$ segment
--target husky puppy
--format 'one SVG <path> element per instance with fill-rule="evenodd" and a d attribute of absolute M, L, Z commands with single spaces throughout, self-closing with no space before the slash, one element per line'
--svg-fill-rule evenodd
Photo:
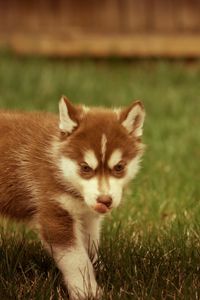
<path fill-rule="evenodd" d="M 100 294 L 97 284 L 89 251 L 93 253 L 91 257 L 96 258 L 99 241 L 101 223 L 104 215 L 120 204 L 124 188 L 127 184 L 136 174 L 139 168 L 139 164 L 143 151 L 143 145 L 141 141 L 142 130 L 145 114 L 143 106 L 138 100 L 128 107 L 121 109 L 89 108 L 79 105 L 75 106 L 67 98 L 62 97 L 59 103 L 59 117 L 53 114 L 38 113 L 0 112 L 0 215 L 16 220 L 35 223 L 38 229 L 40 237 L 46 249 L 50 252 L 63 275 L 71 299 L 84 299 L 89 296 L 98 298 Z"/>

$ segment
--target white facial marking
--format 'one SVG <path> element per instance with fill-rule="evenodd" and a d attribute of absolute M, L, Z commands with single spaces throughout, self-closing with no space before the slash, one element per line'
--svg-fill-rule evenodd
<path fill-rule="evenodd" d="M 108 194 L 109 194 L 109 180 L 108 182 L 107 178 L 103 177 L 101 178 L 100 187 L 100 193 L 105 195 Z"/>
<path fill-rule="evenodd" d="M 102 161 L 104 164 L 106 151 L 107 138 L 105 134 L 102 135 L 101 143 L 101 147 Z"/>
<path fill-rule="evenodd" d="M 134 178 L 138 171 L 139 171 L 140 167 L 141 156 L 139 155 L 137 156 L 130 161 L 127 165 L 127 172 L 125 178 L 125 183 L 129 182 L 130 180 Z"/>
<path fill-rule="evenodd" d="M 81 177 L 78 173 L 78 166 L 76 162 L 66 157 L 62 157 L 59 163 L 59 167 L 65 180 L 69 183 L 72 183 L 73 186 L 78 189 L 78 190 L 81 194 L 83 197 L 85 202 L 90 208 L 94 206 L 96 204 L 96 200 L 97 198 L 100 194 L 99 189 L 99 185 L 97 177 L 95 177 L 86 180 Z M 76 203 L 80 206 L 80 202 L 74 201 L 70 202 L 69 196 L 67 201 L 62 197 L 61 197 L 56 200 L 62 205 L 63 208 L 68 209 L 74 205 L 75 211 L 79 212 L 79 210 L 75 204 Z"/>
<path fill-rule="evenodd" d="M 112 200 L 112 207 L 114 208 L 118 206 L 121 201 L 122 197 L 123 188 L 124 184 L 124 179 L 120 179 L 112 177 L 110 177 L 109 180 L 109 195 L 111 196 Z"/>
<path fill-rule="evenodd" d="M 76 126 L 77 128 L 77 123 L 72 120 L 69 115 L 67 106 L 63 98 L 62 97 L 59 103 L 59 108 L 60 120 L 59 127 L 62 132 L 71 133 Z"/>
<path fill-rule="evenodd" d="M 77 177 L 78 167 L 77 163 L 73 160 L 66 157 L 61 157 L 60 161 L 59 162 L 59 168 L 62 172 L 64 176 L 64 178 L 68 180 L 68 179 L 72 178 Z"/>
<path fill-rule="evenodd" d="M 122 123 L 122 124 L 128 131 L 130 133 L 132 132 L 134 128 L 134 124 L 136 120 L 136 117 L 140 116 L 140 120 L 137 128 L 135 128 L 134 132 L 137 137 L 141 136 L 143 131 L 142 129 L 144 121 L 145 114 L 140 105 L 136 104 L 138 105 L 133 106 L 133 107 L 129 113 L 128 114 L 126 118 Z"/>
<path fill-rule="evenodd" d="M 122 157 L 122 153 L 120 149 L 116 149 L 111 155 L 108 161 L 108 165 L 111 170 L 115 165 L 121 161 Z"/>
<path fill-rule="evenodd" d="M 88 180 L 84 180 L 84 178 L 81 182 L 83 189 L 83 193 L 85 201 L 87 204 L 87 205 L 91 207 L 95 205 L 96 203 L 96 199 L 100 196 L 99 185 L 97 177 L 94 177 Z"/>
<path fill-rule="evenodd" d="M 66 157 L 61 157 L 58 163 L 58 169 L 59 167 L 61 177 L 65 180 L 67 185 L 67 188 L 70 192 L 70 186 L 72 191 L 73 191 L 75 187 L 81 195 L 82 193 L 82 187 L 80 183 L 80 180 L 81 178 L 78 171 L 79 171 L 79 167 L 75 160 L 70 159 Z"/>
<path fill-rule="evenodd" d="M 109 188 L 108 193 L 112 198 L 112 206 L 113 208 L 118 206 L 120 204 L 122 197 L 123 189 L 126 184 L 132 179 L 133 179 L 139 169 L 140 156 L 138 156 L 133 159 L 127 164 L 127 171 L 125 177 L 121 178 L 117 178 L 111 177 L 109 179 Z"/>
<path fill-rule="evenodd" d="M 95 154 L 93 150 L 87 150 L 84 155 L 84 161 L 94 170 L 96 169 L 98 165 L 98 161 Z"/>

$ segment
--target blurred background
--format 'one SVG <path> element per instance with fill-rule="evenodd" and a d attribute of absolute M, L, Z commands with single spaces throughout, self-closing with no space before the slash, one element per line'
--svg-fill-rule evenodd
<path fill-rule="evenodd" d="M 128 57 L 200 57 L 200 1 L 196 0 L 106 0 L 99 1 L 97 0 L 88 0 L 84 1 L 80 0 L 40 0 L 36 1 L 16 0 L 8 0 L 6 1 L 0 0 L 0 45 L 20 54 L 29 54 L 46 55 L 55 57 L 78 57 L 82 56 L 105 57 L 111 56 Z"/>

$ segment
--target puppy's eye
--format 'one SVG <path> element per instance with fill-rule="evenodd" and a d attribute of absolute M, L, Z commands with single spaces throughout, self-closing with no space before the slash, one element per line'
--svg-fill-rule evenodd
<path fill-rule="evenodd" d="M 80 167 L 81 165 L 81 171 L 84 173 L 89 173 L 93 171 L 93 169 L 86 163 L 81 163 Z"/>
<path fill-rule="evenodd" d="M 124 172 L 125 164 L 121 163 L 118 163 L 118 164 L 114 166 L 114 171 L 118 173 L 122 172 L 123 170 Z"/>

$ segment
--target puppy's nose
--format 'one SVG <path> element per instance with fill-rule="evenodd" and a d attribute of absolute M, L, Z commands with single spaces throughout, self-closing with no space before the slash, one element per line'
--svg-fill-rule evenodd
<path fill-rule="evenodd" d="M 111 206 L 112 202 L 112 198 L 108 195 L 102 195 L 98 197 L 97 200 L 98 203 L 101 203 L 105 205 L 109 208 Z"/>

